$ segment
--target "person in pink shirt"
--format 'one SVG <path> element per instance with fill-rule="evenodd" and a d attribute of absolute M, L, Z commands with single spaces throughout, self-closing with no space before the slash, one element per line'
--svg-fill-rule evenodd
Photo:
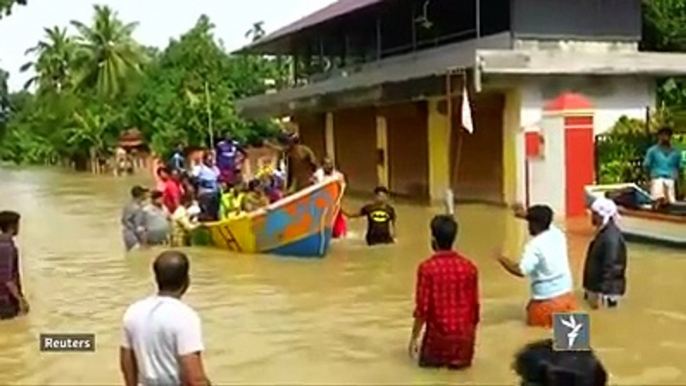
<path fill-rule="evenodd" d="M 339 178 L 344 181 L 344 175 L 335 169 L 333 160 L 329 157 L 325 157 L 322 161 L 321 167 L 315 172 L 314 177 L 315 183 L 320 183 L 329 178 Z M 343 213 L 339 210 L 336 216 L 334 224 L 332 238 L 343 238 L 347 233 L 347 222 Z"/>

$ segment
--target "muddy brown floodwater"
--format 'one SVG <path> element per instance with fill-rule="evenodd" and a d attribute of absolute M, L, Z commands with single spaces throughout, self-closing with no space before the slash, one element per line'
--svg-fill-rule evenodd
<path fill-rule="evenodd" d="M 417 206 L 399 205 L 398 245 L 370 250 L 362 242 L 363 222 L 352 222 L 353 238 L 334 245 L 331 254 L 324 260 L 296 260 L 265 256 L 243 256 L 205 249 L 188 249 L 192 262 L 192 286 L 185 299 L 200 312 L 203 320 L 208 371 L 214 384 L 515 384 L 510 365 L 514 351 L 530 340 L 549 336 L 545 331 L 525 327 L 523 308 L 527 299 L 527 284 L 505 274 L 489 256 L 502 242 L 506 250 L 516 251 L 524 241 L 524 229 L 503 209 L 473 205 L 458 206 L 460 225 L 459 248 L 474 260 L 480 269 L 482 310 L 474 368 L 464 372 L 419 370 L 407 357 L 406 348 L 410 332 L 415 268 L 429 253 L 428 223 L 435 211 Z M 28 317 L 0 323 L 0 384 L 51 384 L 74 385 L 121 384 L 117 360 L 121 315 L 129 303 L 154 292 L 149 263 L 158 251 L 137 252 L 125 257 L 120 240 L 119 211 L 135 178 L 98 177 L 55 170 L 0 168 L 0 208 L 21 211 L 23 220 L 20 238 L 25 286 L 32 309 Z M 631 244 L 630 251 L 628 296 L 617 311 L 592 312 L 592 342 L 611 374 L 612 384 L 635 385 L 686 384 L 686 253 Z M 94 353 L 40 353 L 38 342 L 39 333 L 96 333 L 98 347 Z M 575 278 L 580 278 L 582 259 L 591 232 L 584 222 L 567 223 Z M 354 207 L 361 203 L 349 200 L 344 205 Z"/>

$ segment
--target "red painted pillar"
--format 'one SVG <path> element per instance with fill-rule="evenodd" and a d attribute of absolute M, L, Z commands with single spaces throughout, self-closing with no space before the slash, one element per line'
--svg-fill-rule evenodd
<path fill-rule="evenodd" d="M 564 93 L 546 105 L 545 109 L 547 114 L 557 115 L 561 120 L 564 131 L 564 173 L 565 195 L 565 213 L 567 217 L 572 217 L 582 215 L 587 211 L 584 187 L 594 184 L 594 111 L 592 103 L 584 96 L 573 93 Z"/>

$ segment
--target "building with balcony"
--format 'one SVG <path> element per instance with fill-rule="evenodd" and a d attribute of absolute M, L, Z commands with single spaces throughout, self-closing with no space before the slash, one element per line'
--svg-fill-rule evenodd
<path fill-rule="evenodd" d="M 244 54 L 284 56 L 292 59 L 292 78 L 276 92 L 249 97 L 238 102 L 240 113 L 250 117 L 291 117 L 304 142 L 320 156 L 330 155 L 348 178 L 351 191 L 369 191 L 378 185 L 386 185 L 394 194 L 423 199 L 441 199 L 446 189 L 452 187 L 459 200 L 503 204 L 526 199 L 525 133 L 539 126 L 545 102 L 568 90 L 585 95 L 593 104 L 595 133 L 609 129 L 620 116 L 645 118 L 646 108 L 655 104 L 655 77 L 686 74 L 686 55 L 638 51 L 641 37 L 641 0 L 341 0 L 265 37 L 238 51 Z M 465 85 L 473 108 L 475 130 L 472 135 L 461 129 L 460 99 Z M 555 184 L 555 176 L 550 176 L 549 184 Z"/>

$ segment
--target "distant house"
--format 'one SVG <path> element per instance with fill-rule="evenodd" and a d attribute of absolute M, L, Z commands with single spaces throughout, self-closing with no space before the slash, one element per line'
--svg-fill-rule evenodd
<path fill-rule="evenodd" d="M 380 184 L 387 185 L 393 193 L 418 198 L 439 200 L 449 186 L 456 189 L 458 199 L 503 204 L 525 199 L 525 131 L 535 129 L 542 116 L 544 103 L 566 90 L 580 93 L 592 100 L 595 110 L 595 133 L 605 131 L 622 115 L 643 119 L 646 107 L 655 104 L 654 77 L 686 74 L 686 55 L 638 51 L 641 29 L 641 0 L 341 0 L 273 33 L 238 51 L 243 54 L 292 56 L 294 64 L 291 87 L 237 101 L 240 112 L 249 117 L 291 117 L 303 139 L 320 157 L 328 153 L 347 176 L 351 191 L 368 191 Z M 475 134 L 463 134 L 459 107 L 463 86 L 468 87 L 474 112 Z M 551 174 L 543 185 L 557 183 Z M 458 163 L 458 146 L 462 149 Z"/>

